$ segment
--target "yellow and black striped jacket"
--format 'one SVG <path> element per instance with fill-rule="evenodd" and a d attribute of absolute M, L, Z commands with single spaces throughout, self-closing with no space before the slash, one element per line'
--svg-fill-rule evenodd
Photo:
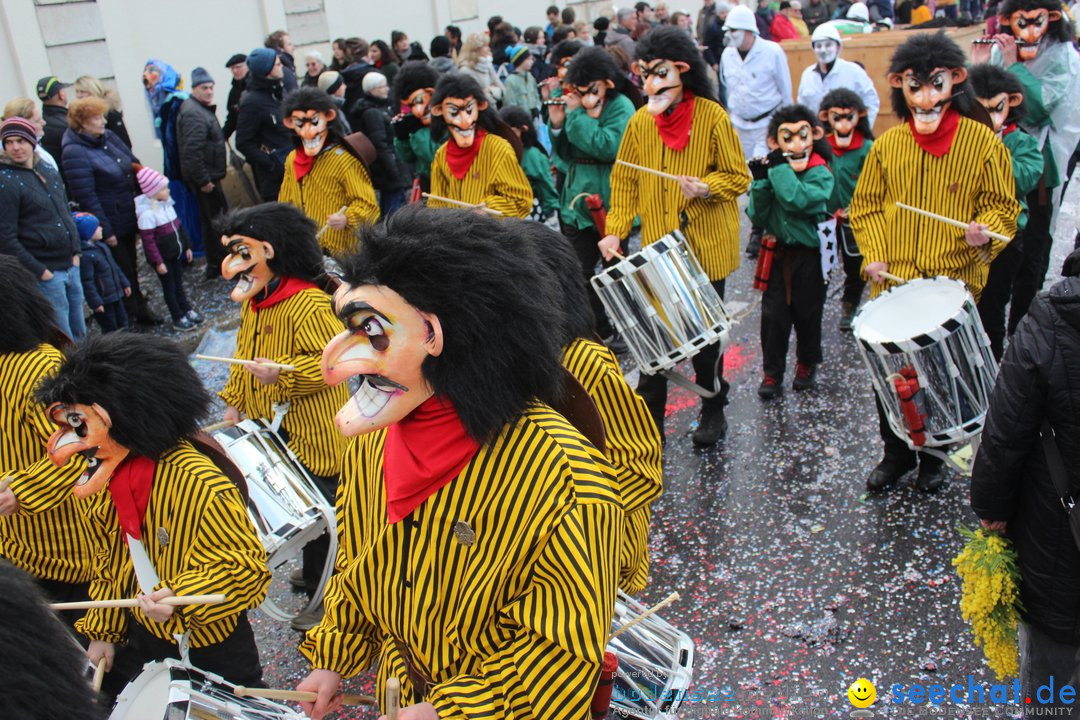
<path fill-rule="evenodd" d="M 260 357 L 295 366 L 296 371 L 280 373 L 278 381 L 272 385 L 264 385 L 251 373 L 238 364 L 231 367 L 229 379 L 220 394 L 224 401 L 248 417 L 273 419 L 273 405 L 288 402 L 290 406 L 282 424 L 289 446 L 307 468 L 316 475 L 327 477 L 338 476 L 346 441 L 333 424 L 334 415 L 349 399 L 347 384 L 329 387 L 323 381 L 320 366 L 323 349 L 341 329 L 341 322 L 333 313 L 329 296 L 319 289 L 309 288 L 273 305 L 254 312 L 248 300 L 243 303 L 235 357 L 249 360 Z"/>
<path fill-rule="evenodd" d="M 225 604 L 180 606 L 164 625 L 146 617 L 140 609 L 91 609 L 75 626 L 88 637 L 114 643 L 124 641 L 131 616 L 154 636 L 171 642 L 173 633 L 190 632 L 191 647 L 204 647 L 221 642 L 234 630 L 240 612 L 257 607 L 265 597 L 270 580 L 265 553 L 238 489 L 210 460 L 185 441 L 165 453 L 156 464 L 150 498 L 141 526 L 143 546 L 161 581 L 155 589 L 168 586 L 177 595 L 226 593 Z M 133 598 L 140 592 L 129 552 L 112 502 L 105 502 L 88 515 L 100 539 L 96 561 L 97 576 L 89 591 L 93 599 Z"/>
<path fill-rule="evenodd" d="M 326 228 L 319 238 L 320 247 L 332 255 L 341 255 L 357 249 L 356 232 L 361 225 L 376 223 L 381 215 L 370 176 L 360 161 L 340 145 L 334 145 L 324 149 L 317 157 L 310 172 L 301 180 L 297 180 L 293 167 L 296 150 L 292 151 L 286 159 L 284 176 L 278 197 L 278 201 L 291 203 L 298 207 L 321 228 L 325 225 L 327 217 L 346 207 L 345 214 L 348 219 L 348 226 L 341 230 Z"/>
<path fill-rule="evenodd" d="M 526 218 L 532 209 L 533 197 L 531 186 L 509 142 L 493 133 L 487 133 L 471 167 L 463 179 L 459 180 L 453 175 L 446 161 L 447 142 L 439 148 L 431 165 L 431 194 L 471 204 L 484 204 L 508 217 Z M 431 207 L 447 207 L 447 203 L 431 200 L 427 203 Z"/>
<path fill-rule="evenodd" d="M 647 587 L 650 560 L 648 544 L 652 502 L 663 493 L 662 445 L 660 435 L 643 399 L 629 386 L 613 353 L 601 344 L 583 339 L 576 339 L 563 352 L 563 365 L 580 382 L 594 402 L 603 420 L 606 433 L 606 454 L 615 471 L 623 501 L 625 520 L 620 556 L 620 587 L 629 594 L 636 594 Z"/>
<path fill-rule="evenodd" d="M 865 263 L 886 262 L 889 272 L 906 280 L 941 275 L 962 281 L 977 300 L 987 280 L 989 265 L 965 240 L 965 230 L 895 207 L 899 202 L 967 223 L 973 221 L 987 225 L 991 231 L 1014 237 L 1021 207 L 1015 196 L 1015 185 L 1009 151 L 990 129 L 977 122 L 961 116 L 951 148 L 940 159 L 922 150 L 914 139 L 909 123 L 901 123 L 876 139 L 864 163 L 849 209 L 850 223 Z M 989 246 L 991 259 L 1005 246 L 993 239 Z M 872 298 L 888 286 L 871 282 Z"/>
<path fill-rule="evenodd" d="M 749 189 L 751 178 L 739 140 L 724 109 L 718 103 L 695 98 L 688 145 L 682 151 L 673 151 L 662 142 L 654 120 L 645 107 L 639 108 L 630 120 L 620 146 L 617 159 L 675 175 L 686 175 L 698 178 L 709 186 L 710 197 L 687 200 L 677 182 L 616 164 L 611 173 L 612 201 L 606 227 L 607 233 L 625 238 L 630 231 L 635 216 L 641 215 L 642 244 L 649 244 L 681 227 L 709 280 L 720 280 L 735 270 L 740 264 L 738 197 Z"/>
<path fill-rule="evenodd" d="M 442 718 L 585 718 L 596 682 L 615 600 L 623 516 L 618 488 L 609 464 L 566 420 L 546 406 L 533 407 L 482 448 L 456 479 L 439 490 L 403 521 L 388 525 L 382 469 L 385 429 L 358 438 L 349 447 L 340 492 L 343 518 L 338 562 L 346 567 L 329 582 L 324 621 L 307 634 L 300 651 L 317 667 L 352 676 L 379 660 L 379 698 L 391 673 L 402 681 L 402 705 L 420 702 L 398 647 L 405 648 L 418 670 L 431 684 L 427 697 Z"/>
<path fill-rule="evenodd" d="M 56 427 L 48 418 L 45 406 L 33 399 L 33 392 L 43 378 L 55 372 L 62 362 L 62 353 L 50 345 L 42 345 L 30 352 L 0 354 L 0 478 L 12 477 L 11 489 L 19 503 L 18 513 L 0 519 L 0 555 L 37 578 L 68 583 L 87 583 L 93 578 L 94 537 L 82 508 L 96 501 L 80 501 L 70 494 L 74 484 L 86 467 L 82 456 L 76 456 L 61 469 L 53 465 L 46 451 L 47 441 Z"/>

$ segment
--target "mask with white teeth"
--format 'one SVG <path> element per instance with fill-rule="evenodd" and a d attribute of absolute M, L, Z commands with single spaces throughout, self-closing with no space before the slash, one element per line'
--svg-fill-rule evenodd
<path fill-rule="evenodd" d="M 58 467 L 63 467 L 77 454 L 87 459 L 87 470 L 80 476 L 72 490 L 73 495 L 81 498 L 91 496 L 106 487 L 116 469 L 130 452 L 110 437 L 111 419 L 107 411 L 99 405 L 67 404 L 56 403 L 49 407 L 47 413 L 57 427 L 47 443 L 47 451 L 52 462 Z"/>
<path fill-rule="evenodd" d="M 954 85 L 962 84 L 967 76 L 967 68 L 935 68 L 925 75 L 908 69 L 901 73 L 890 73 L 888 77 L 891 87 L 901 89 L 906 103 L 911 113 L 911 120 L 914 132 L 924 135 L 935 133 L 951 103 Z"/>
<path fill-rule="evenodd" d="M 269 243 L 241 235 L 236 235 L 229 237 L 222 237 L 221 241 L 227 252 L 221 266 L 221 272 L 224 279 L 231 280 L 235 278 L 237 282 L 230 294 L 232 300 L 239 303 L 254 298 L 266 288 L 275 278 L 275 274 L 267 263 L 274 257 L 274 247 Z"/>
<path fill-rule="evenodd" d="M 335 416 L 335 424 L 344 436 L 353 436 L 370 432 L 393 424 L 404 418 L 435 393 L 422 371 L 426 358 L 438 356 L 442 350 L 442 328 L 437 316 L 419 311 L 392 289 L 384 286 L 366 285 L 355 287 L 343 284 L 334 295 L 334 309 L 346 329 L 327 344 L 322 357 L 322 372 L 325 383 L 332 386 L 355 376 L 361 380 L 359 388 Z"/>
<path fill-rule="evenodd" d="M 303 151 L 308 156 L 313 157 L 319 154 L 325 145 L 328 134 L 329 126 L 336 117 L 336 111 L 332 110 L 324 112 L 315 110 L 296 110 L 283 119 L 283 125 L 295 131 L 301 140 Z"/>
<path fill-rule="evenodd" d="M 447 96 L 437 105 L 432 106 L 431 113 L 444 119 L 451 136 L 458 147 L 463 148 L 470 148 L 475 141 L 478 128 L 479 114 L 489 107 L 486 100 L 479 100 L 475 97 L 459 98 Z"/>
<path fill-rule="evenodd" d="M 814 141 L 822 137 L 823 133 L 822 129 L 804 120 L 796 122 L 783 123 L 779 125 L 775 138 L 769 136 L 766 141 L 771 149 L 782 149 L 786 159 L 795 172 L 801 172 L 807 169 L 808 164 L 814 149 Z"/>
<path fill-rule="evenodd" d="M 681 74 L 690 70 L 688 63 L 680 61 L 668 61 L 661 58 L 648 61 L 640 60 L 635 65 L 636 72 L 643 78 L 643 91 L 647 98 L 647 111 L 653 115 L 659 115 L 678 104 L 683 98 L 684 94 Z"/>
<path fill-rule="evenodd" d="M 822 108 L 821 119 L 826 122 L 831 129 L 837 148 L 847 148 L 851 145 L 855 132 L 862 118 L 866 116 L 866 111 L 848 107 L 838 107 Z"/>

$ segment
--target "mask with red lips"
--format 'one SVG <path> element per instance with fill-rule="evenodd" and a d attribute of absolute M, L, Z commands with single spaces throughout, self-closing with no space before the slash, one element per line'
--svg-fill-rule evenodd
<path fill-rule="evenodd" d="M 856 130 L 862 118 L 866 117 L 867 113 L 865 109 L 861 111 L 854 108 L 831 107 L 820 111 L 820 119 L 830 127 L 837 147 L 846 148 L 850 146 Z"/>
<path fill-rule="evenodd" d="M 96 403 L 92 405 L 55 403 L 48 408 L 48 416 L 58 426 L 47 442 L 47 452 L 54 465 L 61 468 L 77 453 L 87 459 L 87 469 L 76 482 L 72 492 L 76 497 L 83 498 L 93 495 L 106 487 L 116 469 L 129 453 L 129 449 L 120 445 L 109 436 L 112 423 L 108 412 Z"/>
<path fill-rule="evenodd" d="M 432 114 L 443 118 L 454 141 L 460 148 L 470 148 L 475 141 L 479 117 L 480 113 L 488 108 L 487 100 L 478 100 L 474 97 L 459 98 L 448 96 L 430 109 Z"/>
<path fill-rule="evenodd" d="M 643 79 L 643 91 L 647 98 L 647 111 L 653 115 L 659 115 L 678 104 L 683 99 L 683 84 L 681 78 L 682 73 L 688 71 L 690 67 L 687 63 L 679 61 L 670 61 L 662 59 L 655 59 L 650 61 L 638 61 L 635 66 L 638 73 Z"/>
<path fill-rule="evenodd" d="M 228 252 L 221 265 L 221 273 L 225 280 L 239 279 L 230 294 L 232 300 L 239 303 L 254 298 L 270 284 L 276 276 L 268 264 L 269 260 L 273 259 L 275 251 L 272 244 L 242 235 L 236 235 L 229 237 L 222 237 L 221 242 Z"/>
<path fill-rule="evenodd" d="M 423 125 L 429 126 L 431 122 L 430 102 L 435 88 L 428 87 L 415 90 L 406 100 L 406 104 L 409 108 L 412 115 L 421 121 Z"/>

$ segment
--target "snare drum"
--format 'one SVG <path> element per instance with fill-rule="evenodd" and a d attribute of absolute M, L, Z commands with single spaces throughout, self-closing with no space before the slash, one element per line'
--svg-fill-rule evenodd
<path fill-rule="evenodd" d="M 611 710 L 618 717 L 673 720 L 686 697 L 692 678 L 695 645 L 689 636 L 653 613 L 611 641 L 606 650 L 615 654 L 619 661 L 612 693 Z M 617 596 L 612 624 L 612 633 L 643 614 L 646 608 L 620 590 Z"/>
<path fill-rule="evenodd" d="M 676 230 L 594 276 L 591 281 L 608 314 L 628 346 L 641 371 L 650 374 L 671 370 L 681 362 L 695 355 L 708 345 L 719 342 L 722 350 L 726 343 L 731 322 L 719 296 L 704 273 L 682 234 Z"/>
<path fill-rule="evenodd" d="M 329 535 L 330 547 L 319 585 L 306 607 L 300 613 L 314 611 L 319 605 L 332 572 L 337 540 L 334 508 L 326 500 L 294 454 L 266 422 L 247 419 L 231 427 L 215 432 L 213 436 L 244 475 L 248 483 L 249 501 L 248 509 L 268 556 L 268 564 L 271 570 L 300 555 L 304 546 L 324 533 Z M 260 608 L 270 616 L 286 622 L 296 616 L 281 608 L 269 597 Z"/>
<path fill-rule="evenodd" d="M 217 720 L 303 720 L 307 716 L 284 705 L 260 698 L 238 697 L 234 694 L 235 686 L 218 676 L 188 667 L 171 658 L 160 662 L 147 663 L 140 674 L 128 684 L 119 696 L 109 720 L 203 720 L 210 718 Z"/>
<path fill-rule="evenodd" d="M 973 299 L 961 282 L 943 277 L 916 279 L 891 289 L 865 305 L 855 317 L 852 328 L 892 431 L 912 448 L 941 447 L 965 442 L 981 432 L 998 368 Z"/>

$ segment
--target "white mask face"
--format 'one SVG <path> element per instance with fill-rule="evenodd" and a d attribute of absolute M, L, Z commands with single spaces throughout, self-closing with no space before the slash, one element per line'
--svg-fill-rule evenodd
<path fill-rule="evenodd" d="M 821 40 L 812 44 L 814 53 L 820 62 L 824 64 L 829 64 L 835 61 L 839 53 L 839 45 L 833 40 Z"/>
<path fill-rule="evenodd" d="M 744 43 L 746 32 L 745 30 L 733 30 L 725 33 L 723 40 L 725 47 L 732 47 L 739 48 Z"/>

